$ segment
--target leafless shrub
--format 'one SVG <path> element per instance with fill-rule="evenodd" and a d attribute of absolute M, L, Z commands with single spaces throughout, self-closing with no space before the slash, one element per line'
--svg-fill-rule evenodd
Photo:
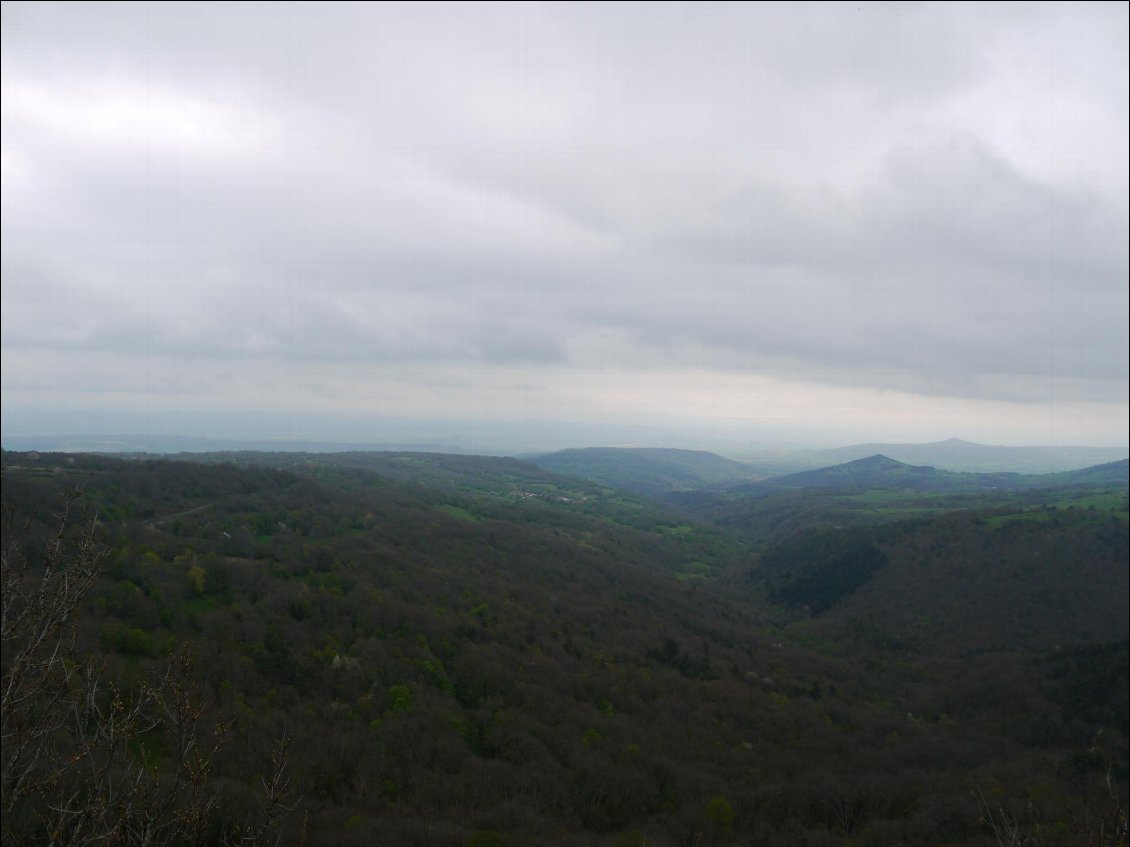
<path fill-rule="evenodd" d="M 192 658 L 185 648 L 165 668 L 127 689 L 108 679 L 98 660 L 80 656 L 76 618 L 84 598 L 101 576 L 107 553 L 98 540 L 96 520 L 74 519 L 79 492 L 67 494 L 50 537 L 38 544 L 27 524 L 16 526 L 5 504 L 2 549 L 2 682 L 0 688 L 3 745 L 0 765 L 3 843 L 86 844 L 134 844 L 267 843 L 291 808 L 287 762 L 288 737 L 274 748 L 269 777 L 262 777 L 261 810 L 253 823 L 223 825 L 216 820 L 211 770 L 228 728 L 222 723 L 202 742 L 201 721 L 205 707 L 193 682 Z"/>

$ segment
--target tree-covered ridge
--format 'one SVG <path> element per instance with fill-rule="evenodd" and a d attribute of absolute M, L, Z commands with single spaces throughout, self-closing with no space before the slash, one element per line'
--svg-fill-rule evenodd
<path fill-rule="evenodd" d="M 579 448 L 560 451 L 535 457 L 532 461 L 540 467 L 552 472 L 638 493 L 652 495 L 675 491 L 700 489 L 756 479 L 757 475 L 749 466 L 706 451 L 659 448 Z"/>
<path fill-rule="evenodd" d="M 128 690 L 187 645 L 194 658 L 192 676 L 208 706 L 200 732 L 231 724 L 207 778 L 215 800 L 204 844 L 263 823 L 261 782 L 282 739 L 289 738 L 290 812 L 277 830 L 285 844 L 668 844 L 997 843 L 983 804 L 1030 832 L 1045 821 L 1063 823 L 1050 843 L 1073 844 L 1087 808 L 1097 823 L 1125 796 L 1125 685 L 1116 671 L 1122 648 L 1082 643 L 1064 652 L 1010 649 L 969 655 L 909 653 L 895 641 L 861 636 L 849 650 L 821 628 L 899 566 L 901 536 L 924 538 L 921 527 L 866 538 L 890 558 L 820 615 L 761 600 L 754 547 L 738 535 L 688 519 L 642 499 L 559 477 L 511 460 L 395 454 L 330 458 L 225 456 L 199 462 L 5 454 L 4 498 L 46 538 L 60 491 L 81 482 L 107 549 L 107 569 L 84 601 L 77 644 Z M 1055 524 L 1039 512 L 1016 512 L 1001 525 L 971 522 L 958 533 L 1039 531 L 1066 534 L 1062 549 L 1076 549 L 1102 521 Z M 22 823 L 5 841 L 37 843 L 34 807 Z M 1113 800 L 1106 793 L 1107 767 L 1118 789 Z"/>
<path fill-rule="evenodd" d="M 938 516 L 957 511 L 994 511 L 999 519 L 1007 515 L 1025 519 L 1045 517 L 1058 509 L 1065 511 L 1075 509 L 1112 513 L 1125 522 L 1128 505 L 1125 461 L 1063 474 L 1007 475 L 1002 484 L 1001 475 L 951 474 L 930 468 L 910 468 L 885 460 L 864 463 L 862 469 L 847 464 L 802 477 L 802 486 L 775 485 L 775 480 L 716 491 L 671 492 L 660 499 L 693 519 L 714 525 L 731 534 L 744 538 L 760 548 L 785 540 L 808 529 L 834 530 Z"/>
<path fill-rule="evenodd" d="M 813 457 L 821 460 L 819 464 L 830 466 L 880 454 L 903 463 L 918 466 L 932 466 L 953 471 L 984 472 L 988 473 L 1007 471 L 1033 475 L 1067 471 L 1099 465 L 1123 458 L 1126 454 L 1124 449 L 1071 446 L 1004 446 L 973 443 L 956 438 L 951 438 L 940 442 L 908 444 L 872 443 L 847 446 L 814 452 Z"/>
<path fill-rule="evenodd" d="M 742 489 L 748 492 L 793 488 L 810 488 L 903 489 L 940 492 L 972 492 L 990 490 L 1011 490 L 1079 486 L 1126 486 L 1130 481 L 1130 460 L 1123 460 L 1073 471 L 1044 474 L 980 473 L 947 471 L 928 466 L 908 465 L 880 454 L 839 465 L 777 477 Z"/>

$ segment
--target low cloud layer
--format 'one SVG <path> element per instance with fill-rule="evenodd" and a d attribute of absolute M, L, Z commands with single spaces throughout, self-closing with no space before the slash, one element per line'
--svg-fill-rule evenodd
<path fill-rule="evenodd" d="M 687 374 L 700 374 L 703 407 L 759 418 L 724 393 L 743 380 L 813 392 L 895 393 L 930 407 L 947 397 L 974 418 L 1020 403 L 1066 421 L 1082 403 L 1101 429 L 1084 437 L 1125 440 L 1128 395 L 1127 12 L 1125 5 L 517 5 L 5 4 L 3 14 L 3 331 L 5 404 L 137 404 L 201 403 L 236 410 L 256 380 L 273 390 L 255 402 L 279 411 L 318 401 L 356 413 L 347 400 L 381 384 L 380 408 L 453 417 L 628 413 L 688 415 Z M 633 404 L 601 384 L 600 373 L 625 374 L 648 392 Z M 1024 440 L 1012 415 L 999 437 Z"/>

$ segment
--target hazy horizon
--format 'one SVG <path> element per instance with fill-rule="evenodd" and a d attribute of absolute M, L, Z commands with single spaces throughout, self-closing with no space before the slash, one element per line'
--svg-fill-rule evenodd
<path fill-rule="evenodd" d="M 942 434 L 932 438 L 898 437 L 870 437 L 868 433 L 841 429 L 839 438 L 821 438 L 820 433 L 795 430 L 754 430 L 728 422 L 700 422 L 698 426 L 679 426 L 659 421 L 644 421 L 478 420 L 331 419 L 307 416 L 255 417 L 251 422 L 238 415 L 183 416 L 122 414 L 75 417 L 18 417 L 16 426 L 3 426 L 0 442 L 5 449 L 63 450 L 69 452 L 193 452 L 240 449 L 264 450 L 427 449 L 496 455 L 524 455 L 587 447 L 641 447 L 704 450 L 734 457 L 780 452 L 809 453 L 865 445 L 927 446 L 952 441 L 993 448 L 1051 448 L 1108 451 L 1112 460 L 1130 455 L 1128 444 L 1072 442 L 991 442 L 965 436 Z"/>
<path fill-rule="evenodd" d="M 1127 4 L 207 4 L 4 3 L 2 9 L 2 436 L 82 434 L 369 441 L 403 431 L 429 441 L 446 432 L 468 444 L 581 436 L 651 445 L 923 443 L 954 437 L 983 444 L 1120 446 L 1130 442 L 1129 19 Z"/>

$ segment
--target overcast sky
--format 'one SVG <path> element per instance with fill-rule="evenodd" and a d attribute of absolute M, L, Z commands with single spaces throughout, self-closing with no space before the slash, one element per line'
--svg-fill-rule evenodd
<path fill-rule="evenodd" d="M 816 441 L 959 438 L 1000 443 L 1126 443 L 1128 426 L 1128 4 L 607 4 L 585 5 L 4 4 L 2 27 L 2 400 L 5 434 L 15 434 L 25 412 L 76 422 L 108 412 L 215 415 L 343 418 L 721 422 L 759 437 L 790 432 Z"/>

